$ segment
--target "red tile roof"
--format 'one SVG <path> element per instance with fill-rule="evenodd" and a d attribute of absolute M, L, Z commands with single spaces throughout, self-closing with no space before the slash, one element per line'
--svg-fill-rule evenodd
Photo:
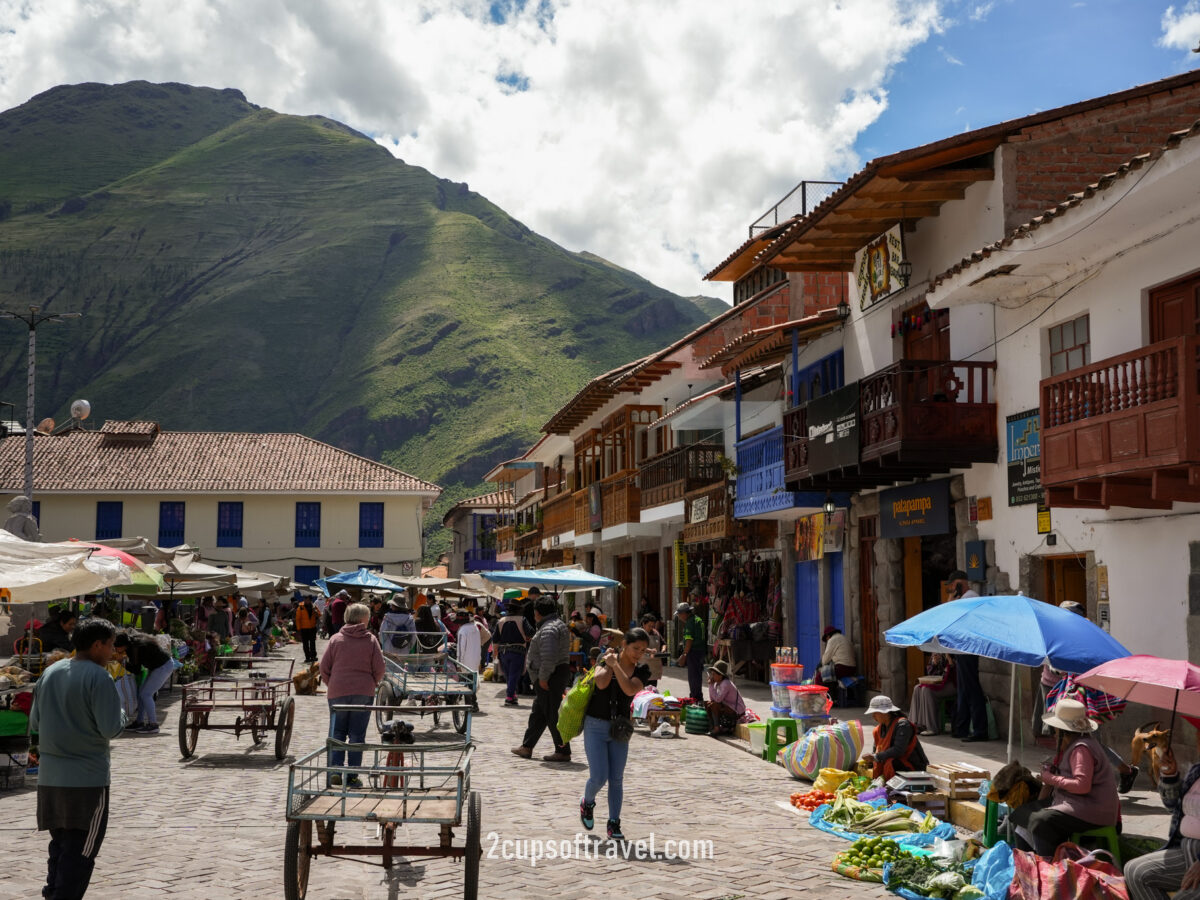
<path fill-rule="evenodd" d="M 455 515 L 456 511 L 476 509 L 495 509 L 500 510 L 512 508 L 513 500 L 513 493 L 511 489 L 505 489 L 465 499 L 458 502 L 448 510 L 443 519 L 443 524 L 448 526 L 450 521 Z"/>
<path fill-rule="evenodd" d="M 162 493 L 363 492 L 422 494 L 435 498 L 442 488 L 391 467 L 298 434 L 272 433 L 158 431 L 154 423 L 109 422 L 99 431 L 76 431 L 56 436 L 36 436 L 34 489 L 38 491 L 82 493 L 115 492 Z M 0 492 L 20 491 L 23 484 L 24 441 L 0 438 Z"/>

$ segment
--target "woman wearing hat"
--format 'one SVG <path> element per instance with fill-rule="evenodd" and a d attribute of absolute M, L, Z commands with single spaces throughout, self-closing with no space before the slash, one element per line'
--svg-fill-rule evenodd
<path fill-rule="evenodd" d="M 737 688 L 730 679 L 729 662 L 725 660 L 720 660 L 708 667 L 709 679 L 709 700 L 705 705 L 708 712 L 711 725 L 709 735 L 714 736 L 733 734 L 746 712 L 745 702 Z"/>
<path fill-rule="evenodd" d="M 887 696 L 879 695 L 872 699 L 865 713 L 873 718 L 876 724 L 873 734 L 874 753 L 863 755 L 863 762 L 873 767 L 873 777 L 889 780 L 899 771 L 924 771 L 928 765 L 928 760 L 918 738 L 916 728 L 900 709 Z"/>
<path fill-rule="evenodd" d="M 1117 824 L 1120 811 L 1116 775 L 1103 748 L 1094 736 L 1098 724 L 1088 717 L 1085 705 L 1074 698 L 1064 697 L 1042 719 L 1056 733 L 1056 755 L 1044 763 L 1041 774 L 1042 790 L 1038 799 L 1017 808 L 1008 817 L 1009 825 L 1018 828 L 1018 846 L 1048 857 L 1074 833 Z"/>

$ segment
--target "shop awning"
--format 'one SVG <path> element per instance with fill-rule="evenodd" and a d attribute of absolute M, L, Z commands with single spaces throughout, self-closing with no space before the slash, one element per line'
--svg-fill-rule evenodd
<path fill-rule="evenodd" d="M 110 586 L 127 583 L 133 579 L 130 569 L 117 558 L 94 555 L 92 547 L 73 542 L 45 543 L 25 541 L 0 528 L 0 586 L 8 589 L 13 603 L 50 601 L 83 594 L 99 592 Z"/>

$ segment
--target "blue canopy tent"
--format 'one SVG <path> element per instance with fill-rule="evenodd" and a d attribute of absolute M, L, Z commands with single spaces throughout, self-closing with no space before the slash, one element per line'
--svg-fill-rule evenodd
<path fill-rule="evenodd" d="M 620 587 L 620 582 L 612 579 L 590 573 L 578 568 L 548 568 L 531 570 L 491 571 L 478 573 L 484 582 L 504 588 L 527 588 L 536 587 L 562 593 Z"/>
<path fill-rule="evenodd" d="M 1081 673 L 1110 660 L 1130 656 L 1129 651 L 1102 629 L 1078 614 L 1020 594 L 961 599 L 945 603 L 917 615 L 884 632 L 885 641 L 892 646 L 917 647 L 927 652 L 969 654 L 1012 663 L 1008 741 L 1008 758 L 1012 759 L 1017 684 L 1015 665 L 1038 666 L 1048 662 L 1053 668 L 1070 673 Z"/>
<path fill-rule="evenodd" d="M 319 589 L 327 596 L 331 596 L 330 585 L 337 587 L 351 587 L 398 592 L 403 592 L 405 588 L 390 581 L 362 566 L 357 571 L 340 573 L 314 580 L 313 585 Z"/>

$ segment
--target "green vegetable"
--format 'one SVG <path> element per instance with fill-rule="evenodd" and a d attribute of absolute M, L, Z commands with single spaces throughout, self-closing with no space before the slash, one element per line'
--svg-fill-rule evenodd
<path fill-rule="evenodd" d="M 954 895 L 954 900 L 983 900 L 986 896 L 982 890 L 972 884 L 967 884 Z"/>

